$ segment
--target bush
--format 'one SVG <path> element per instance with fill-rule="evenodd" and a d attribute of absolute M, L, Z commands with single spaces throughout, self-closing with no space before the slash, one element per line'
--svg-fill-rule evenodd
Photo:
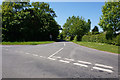
<path fill-rule="evenodd" d="M 120 34 L 116 37 L 115 41 L 116 45 L 120 46 Z"/>
<path fill-rule="evenodd" d="M 71 41 L 75 38 L 72 36 L 68 36 L 70 37 L 66 37 L 65 40 Z"/>
<path fill-rule="evenodd" d="M 74 41 L 78 41 L 78 36 L 77 35 L 74 37 Z"/>
<path fill-rule="evenodd" d="M 82 37 L 82 41 L 89 42 L 95 42 L 106 43 L 120 46 L 120 33 L 117 37 L 110 39 L 107 40 L 106 38 L 106 34 L 102 33 L 101 34 L 93 35 L 85 35 Z"/>
<path fill-rule="evenodd" d="M 90 40 L 90 35 L 85 35 L 82 37 L 82 41 L 84 41 L 89 42 Z"/>

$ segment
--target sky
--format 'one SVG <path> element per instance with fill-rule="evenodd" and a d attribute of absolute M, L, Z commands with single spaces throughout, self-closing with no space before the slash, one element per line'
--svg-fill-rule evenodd
<path fill-rule="evenodd" d="M 50 2 L 50 0 L 49 1 L 47 0 L 46 1 L 44 0 L 45 2 L 49 3 L 50 7 L 54 10 L 57 16 L 55 19 L 60 26 L 61 24 L 61 27 L 64 25 L 68 17 L 72 17 L 73 15 L 75 16 L 79 16 L 85 18 L 86 22 L 89 18 L 91 21 L 91 30 L 95 27 L 93 26 L 98 26 L 99 29 L 99 31 L 102 31 L 102 27 L 101 29 L 99 25 L 98 25 L 99 21 L 100 16 L 101 18 L 102 12 L 102 7 L 105 3 L 105 1 L 101 0 L 101 2 L 98 2 L 98 0 L 96 0 L 96 2 L 93 0 L 92 0 L 88 2 L 88 0 L 84 0 L 84 3 L 82 0 L 79 2 L 76 0 L 75 1 L 74 0 L 70 0 L 70 2 L 69 2 L 65 0 L 62 2 L 60 2 L 60 0 L 57 1 L 59 2 L 52 1 L 54 2 Z M 42 1 L 40 0 L 34 0 L 34 2 L 38 1 Z M 33 2 L 32 0 L 30 1 Z M 1 4 L 1 0 L 0 2 Z M 73 1 L 74 1 L 73 3 L 72 1 Z"/>
<path fill-rule="evenodd" d="M 95 28 L 94 27 L 94 26 L 98 26 L 99 27 L 99 31 L 103 31 L 102 30 L 98 24 L 99 22 L 99 18 L 101 17 L 102 13 L 102 6 L 106 3 L 102 2 L 47 2 L 49 3 L 51 8 L 56 12 L 57 17 L 55 19 L 61 26 L 62 27 L 66 21 L 68 17 L 72 17 L 73 15 L 75 16 L 79 16 L 85 18 L 86 22 L 89 18 L 91 21 L 91 29 Z"/>

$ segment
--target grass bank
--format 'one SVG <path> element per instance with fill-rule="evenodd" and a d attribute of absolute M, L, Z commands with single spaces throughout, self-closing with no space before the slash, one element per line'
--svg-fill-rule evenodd
<path fill-rule="evenodd" d="M 32 41 L 34 42 L 2 42 L 2 45 L 33 45 L 44 44 L 53 43 L 55 41 L 42 41 L 38 42 Z"/>
<path fill-rule="evenodd" d="M 85 46 L 91 48 L 97 49 L 98 50 L 110 52 L 120 54 L 120 51 L 118 51 L 118 48 L 120 48 L 120 46 L 117 46 L 104 43 L 90 42 L 73 42 L 78 44 L 80 44 L 78 45 Z"/>

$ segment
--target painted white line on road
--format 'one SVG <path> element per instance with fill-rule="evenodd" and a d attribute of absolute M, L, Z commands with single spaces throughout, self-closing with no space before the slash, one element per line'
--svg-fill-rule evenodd
<path fill-rule="evenodd" d="M 41 56 L 38 57 L 45 58 L 47 57 Z"/>
<path fill-rule="evenodd" d="M 78 62 L 86 64 L 92 64 L 92 63 L 84 61 L 78 61 Z"/>
<path fill-rule="evenodd" d="M 64 45 L 65 47 L 65 42 Z"/>
<path fill-rule="evenodd" d="M 62 47 L 61 49 L 60 49 L 53 54 L 48 57 L 49 58 L 55 55 L 63 49 Z"/>
<path fill-rule="evenodd" d="M 58 57 L 54 56 L 57 58 L 61 58 L 62 57 Z"/>
<path fill-rule="evenodd" d="M 110 73 L 114 72 L 112 70 L 100 68 L 98 67 L 93 67 L 93 69 L 95 69 L 105 71 Z"/>
<path fill-rule="evenodd" d="M 52 60 L 56 60 L 57 59 L 51 58 L 48 57 L 48 59 Z"/>
<path fill-rule="evenodd" d="M 95 65 L 100 67 L 111 68 L 112 70 L 113 67 L 101 64 L 95 64 Z"/>
<path fill-rule="evenodd" d="M 60 62 L 69 63 L 71 63 L 69 61 L 59 60 Z"/>
<path fill-rule="evenodd" d="M 42 57 L 44 56 L 39 56 Z"/>
<path fill-rule="evenodd" d="M 74 63 L 72 64 L 76 65 L 84 67 L 89 67 L 87 65 L 76 63 Z"/>
<path fill-rule="evenodd" d="M 66 58 L 65 59 L 70 61 L 74 61 L 74 59 L 70 59 Z"/>
<path fill-rule="evenodd" d="M 34 56 L 39 56 L 36 54 L 31 54 Z"/>
<path fill-rule="evenodd" d="M 24 53 L 27 54 L 31 54 L 29 53 Z"/>
<path fill-rule="evenodd" d="M 59 59 L 62 57 L 53 56 L 52 58 Z"/>

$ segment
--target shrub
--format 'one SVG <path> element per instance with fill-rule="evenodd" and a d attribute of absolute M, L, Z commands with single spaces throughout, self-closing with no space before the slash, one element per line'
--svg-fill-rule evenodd
<path fill-rule="evenodd" d="M 116 45 L 120 46 L 120 33 L 116 38 L 115 40 L 116 44 Z"/>
<path fill-rule="evenodd" d="M 73 41 L 78 41 L 78 36 L 77 35 L 75 36 Z"/>
<path fill-rule="evenodd" d="M 84 41 L 89 42 L 90 40 L 89 36 L 90 37 L 89 35 L 85 35 L 82 37 L 82 41 Z"/>
<path fill-rule="evenodd" d="M 75 38 L 72 36 L 68 36 L 70 37 L 66 37 L 65 40 L 71 41 Z"/>
<path fill-rule="evenodd" d="M 92 35 L 85 35 L 82 37 L 82 41 L 89 42 L 95 42 L 106 43 L 120 46 L 120 33 L 118 36 L 111 39 L 106 40 L 108 39 L 106 39 L 106 34 L 104 33 L 100 33 L 102 34 Z"/>

